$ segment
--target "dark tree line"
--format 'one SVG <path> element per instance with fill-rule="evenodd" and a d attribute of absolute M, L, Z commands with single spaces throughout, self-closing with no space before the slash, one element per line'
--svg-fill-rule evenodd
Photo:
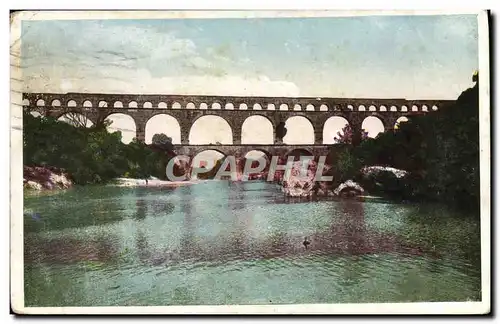
<path fill-rule="evenodd" d="M 165 168 L 169 160 L 175 155 L 172 151 L 173 147 L 170 138 L 164 134 L 155 134 L 152 145 L 148 145 L 135 139 L 129 145 L 121 142 L 121 132 L 108 133 L 106 129 L 107 124 L 99 124 L 88 128 L 83 125 L 74 126 L 51 117 L 35 117 L 28 113 L 24 113 L 23 120 L 23 151 L 24 165 L 53 167 L 65 170 L 76 184 L 86 184 L 105 183 L 118 177 L 146 178 L 153 176 L 162 179 L 166 179 Z"/>
<path fill-rule="evenodd" d="M 383 133 L 373 139 L 365 138 L 359 145 L 350 147 L 339 154 L 334 167 L 340 178 L 360 178 L 359 170 L 364 166 L 377 165 L 388 166 L 409 171 L 409 176 L 402 181 L 386 175 L 384 180 L 390 183 L 379 190 L 390 188 L 390 194 L 398 196 L 403 199 L 426 200 L 441 201 L 457 207 L 478 210 L 479 202 L 479 87 L 476 73 L 473 78 L 476 83 L 473 87 L 466 90 L 460 95 L 454 104 L 442 107 L 437 111 L 423 116 L 412 116 L 407 122 L 401 123 L 398 129 Z"/>

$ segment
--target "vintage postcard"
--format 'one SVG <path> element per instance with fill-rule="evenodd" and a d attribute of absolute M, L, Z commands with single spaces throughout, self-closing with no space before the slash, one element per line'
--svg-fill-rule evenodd
<path fill-rule="evenodd" d="M 332 11 L 135 11 L 109 12 L 22 11 L 11 13 L 11 296 L 13 312 L 20 314 L 487 314 L 490 310 L 490 125 L 488 12 Z"/>

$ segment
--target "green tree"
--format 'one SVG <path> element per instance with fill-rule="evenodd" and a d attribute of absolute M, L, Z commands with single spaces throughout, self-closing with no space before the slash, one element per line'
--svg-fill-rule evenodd
<path fill-rule="evenodd" d="M 352 161 L 357 160 L 361 166 L 379 165 L 390 166 L 408 171 L 410 175 L 405 179 L 405 195 L 409 198 L 441 201 L 462 208 L 470 208 L 477 211 L 479 206 L 479 101 L 478 82 L 475 86 L 464 91 L 452 105 L 439 107 L 438 111 L 421 116 L 412 116 L 407 123 L 402 123 L 398 129 L 381 134 L 377 138 L 364 141 L 351 150 L 353 156 L 347 155 L 341 156 L 342 161 L 338 162 L 338 171 L 350 175 L 351 169 L 345 166 L 353 165 Z"/>

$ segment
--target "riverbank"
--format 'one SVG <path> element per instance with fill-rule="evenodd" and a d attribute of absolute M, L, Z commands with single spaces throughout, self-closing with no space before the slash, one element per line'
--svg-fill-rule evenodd
<path fill-rule="evenodd" d="M 186 185 L 199 184 L 205 181 L 167 181 L 153 178 L 146 181 L 145 179 L 126 178 L 117 178 L 114 182 L 109 185 L 124 187 L 177 187 Z"/>
<path fill-rule="evenodd" d="M 73 186 L 73 182 L 71 181 L 69 176 L 64 170 L 56 168 L 48 167 L 42 167 L 38 166 L 34 167 L 30 166 L 23 166 L 23 187 L 28 190 L 33 190 L 37 191 L 48 190 L 67 189 Z"/>
<path fill-rule="evenodd" d="M 25 190 L 36 192 L 47 192 L 72 188 L 74 184 L 69 174 L 61 169 L 51 167 L 31 166 L 24 166 L 23 175 L 23 186 Z M 175 187 L 200 183 L 205 181 L 167 181 L 154 178 L 149 178 L 146 183 L 146 179 L 124 178 L 117 178 L 107 185 L 126 187 Z"/>

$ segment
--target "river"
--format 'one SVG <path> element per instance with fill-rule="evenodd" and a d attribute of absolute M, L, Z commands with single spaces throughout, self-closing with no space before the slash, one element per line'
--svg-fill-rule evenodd
<path fill-rule="evenodd" d="M 437 205 L 397 204 L 375 199 L 302 201 L 287 199 L 274 184 L 262 182 L 240 182 L 210 181 L 205 183 L 175 188 L 130 188 L 107 186 L 78 187 L 52 195 L 25 196 L 24 200 L 26 213 L 39 213 L 39 218 L 25 215 L 25 264 L 24 268 L 25 306 L 143 306 L 186 305 L 392 302 L 480 300 L 480 256 L 479 221 L 477 217 L 457 213 Z M 306 248 L 303 244 L 306 237 L 309 244 Z"/>

